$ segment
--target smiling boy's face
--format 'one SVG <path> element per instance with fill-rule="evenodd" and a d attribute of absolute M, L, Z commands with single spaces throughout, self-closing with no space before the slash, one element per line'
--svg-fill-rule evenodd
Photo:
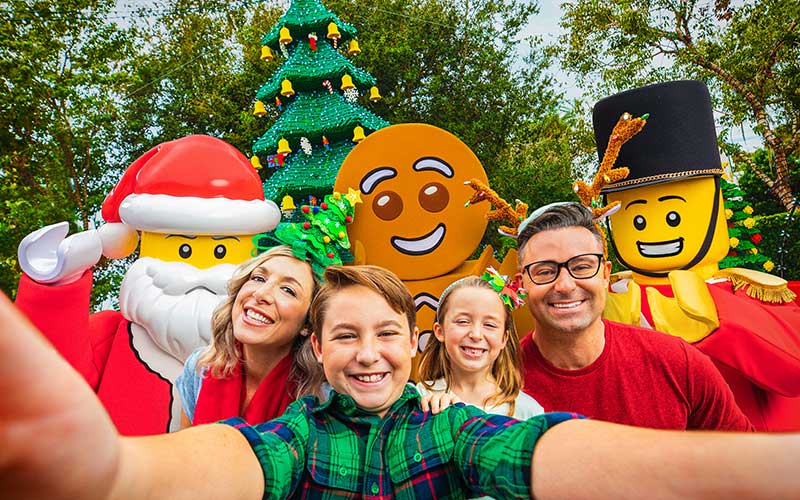
<path fill-rule="evenodd" d="M 411 372 L 411 360 L 417 349 L 417 330 L 411 332 L 405 314 L 395 311 L 381 295 L 364 286 L 352 285 L 337 291 L 327 305 L 321 332 L 312 336 L 312 344 L 318 360 L 322 364 L 327 379 L 335 391 L 351 396 L 359 408 L 383 417 L 389 408 L 402 394 Z"/>

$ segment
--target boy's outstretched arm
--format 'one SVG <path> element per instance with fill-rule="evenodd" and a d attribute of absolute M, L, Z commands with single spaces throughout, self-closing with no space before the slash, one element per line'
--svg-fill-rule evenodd
<path fill-rule="evenodd" d="M 138 438 L 120 438 L 105 411 L 87 384 L 16 309 L 4 295 L 0 293 L 0 434 L 0 488 L 4 499 L 194 498 L 260 499 L 263 493 L 263 474 L 258 462 L 246 440 L 237 430 L 224 425 L 199 426 L 176 434 Z"/>
<path fill-rule="evenodd" d="M 800 459 L 800 434 L 774 434 L 728 433 L 702 431 L 684 432 L 643 429 L 589 420 L 571 420 L 555 426 L 542 435 L 535 447 L 531 468 L 531 495 L 539 500 L 556 499 L 606 498 L 621 499 L 632 498 L 682 499 L 740 498 L 757 499 L 800 498 L 800 475 L 796 469 Z"/>

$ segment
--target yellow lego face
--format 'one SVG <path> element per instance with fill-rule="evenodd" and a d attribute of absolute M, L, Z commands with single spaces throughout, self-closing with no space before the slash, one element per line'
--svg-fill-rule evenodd
<path fill-rule="evenodd" d="M 486 174 L 478 159 L 466 145 L 447 131 L 425 124 L 401 124 L 384 128 L 371 134 L 351 151 L 340 168 L 334 188 L 338 191 L 347 191 L 348 187 L 359 187 L 363 201 L 356 209 L 353 224 L 348 227 L 349 238 L 364 245 L 366 263 L 389 268 L 404 280 L 425 279 L 445 274 L 462 264 L 474 251 L 484 234 L 487 222 L 484 216 L 487 206 L 481 205 L 463 206 L 474 191 L 463 183 L 472 177 L 488 183 Z"/>
<path fill-rule="evenodd" d="M 253 235 L 220 235 L 206 236 L 183 234 L 166 234 L 150 232 L 142 232 L 140 253 L 140 257 L 150 257 L 165 261 L 177 261 L 184 262 L 200 269 L 206 269 L 221 264 L 231 264 L 238 265 L 251 257 L 254 246 L 252 240 Z"/>
<path fill-rule="evenodd" d="M 621 209 L 610 217 L 612 243 L 620 261 L 634 272 L 652 278 L 664 278 L 669 271 L 678 270 L 716 269 L 718 261 L 725 257 L 729 247 L 727 227 L 719 184 L 715 177 L 700 177 L 671 182 L 666 182 L 607 194 L 607 202 L 621 201 Z"/>

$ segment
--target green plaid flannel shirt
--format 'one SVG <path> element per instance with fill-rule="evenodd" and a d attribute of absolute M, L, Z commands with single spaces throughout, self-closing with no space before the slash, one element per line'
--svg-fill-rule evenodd
<path fill-rule="evenodd" d="M 316 398 L 308 396 L 292 403 L 281 417 L 252 427 L 238 417 L 224 422 L 240 430 L 251 445 L 263 468 L 265 484 L 264 499 L 305 498 L 311 499 L 360 498 L 372 500 L 456 499 L 487 495 L 497 498 L 528 498 L 530 494 L 530 466 L 534 447 L 539 437 L 551 426 L 578 415 L 568 413 L 550 413 L 521 422 L 505 416 L 487 414 L 475 407 L 459 404 L 448 407 L 436 415 L 421 410 L 418 392 L 408 385 L 384 418 L 358 409 L 351 397 L 333 392 L 327 402 L 320 404 Z"/>

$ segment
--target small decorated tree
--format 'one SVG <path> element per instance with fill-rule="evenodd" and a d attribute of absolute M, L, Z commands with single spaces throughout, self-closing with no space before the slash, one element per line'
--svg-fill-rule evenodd
<path fill-rule="evenodd" d="M 721 178 L 721 186 L 724 199 L 725 215 L 728 222 L 728 229 L 730 241 L 730 250 L 727 256 L 718 264 L 721 269 L 734 267 L 747 268 L 762 271 L 771 272 L 775 264 L 766 256 L 759 252 L 758 246 L 762 239 L 753 215 L 753 208 L 744 198 L 745 193 L 737 185 Z"/>
<path fill-rule="evenodd" d="M 279 202 L 286 195 L 303 200 L 331 192 L 340 166 L 351 149 L 368 134 L 389 124 L 360 104 L 380 99 L 375 80 L 369 73 L 356 67 L 344 54 L 357 55 L 360 51 L 354 27 L 342 21 L 322 5 L 319 0 L 293 0 L 288 10 L 262 39 L 261 59 L 270 60 L 278 55 L 286 60 L 258 91 L 254 114 L 266 114 L 265 105 L 275 105 L 282 113 L 274 124 L 253 145 L 253 162 L 255 167 L 267 166 L 277 169 L 264 183 L 265 197 Z M 368 90 L 368 97 L 360 95 Z"/>
<path fill-rule="evenodd" d="M 299 211 L 306 220 L 302 222 L 282 222 L 273 231 L 254 236 L 256 251 L 260 252 L 274 246 L 283 244 L 291 246 L 295 256 L 310 263 L 315 273 L 322 275 L 324 268 L 330 265 L 340 265 L 344 262 L 352 261 L 353 257 L 349 250 L 351 246 L 345 225 L 352 223 L 356 204 L 361 202 L 360 191 L 350 189 L 347 195 L 336 192 L 325 196 L 323 202 L 317 205 L 302 205 Z"/>

